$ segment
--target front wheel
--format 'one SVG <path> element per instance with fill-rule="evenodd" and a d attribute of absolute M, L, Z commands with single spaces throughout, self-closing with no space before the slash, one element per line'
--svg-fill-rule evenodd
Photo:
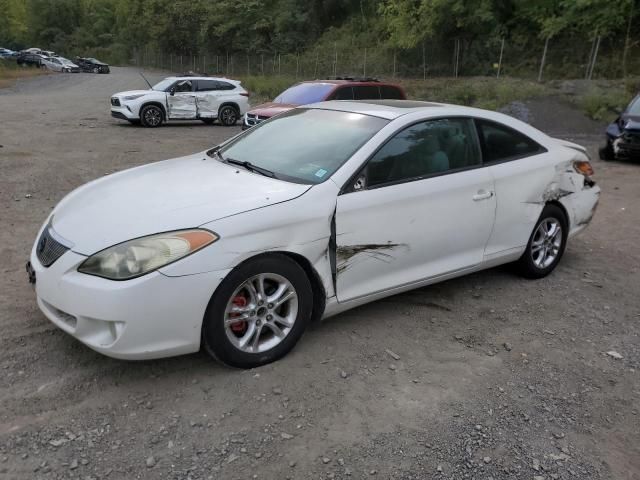
<path fill-rule="evenodd" d="M 218 117 L 222 125 L 227 126 L 233 126 L 238 122 L 239 114 L 236 108 L 230 105 L 226 105 L 221 107 L 218 113 Z"/>
<path fill-rule="evenodd" d="M 96 74 L 100 73 L 100 69 L 98 67 L 94 67 L 93 70 L 92 70 L 94 74 Z"/>
<path fill-rule="evenodd" d="M 141 109 L 140 114 L 140 122 L 144 127 L 153 128 L 157 127 L 161 125 L 163 120 L 163 112 L 159 106 L 155 105 L 147 105 Z"/>
<path fill-rule="evenodd" d="M 311 284 L 303 269 L 293 260 L 283 254 L 271 254 L 249 260 L 232 271 L 219 286 L 208 305 L 203 322 L 202 340 L 206 351 L 216 359 L 229 366 L 241 368 L 253 368 L 275 361 L 287 354 L 296 344 L 310 321 L 313 302 Z"/>
<path fill-rule="evenodd" d="M 544 277 L 551 273 L 559 262 L 564 252 L 568 235 L 568 222 L 563 210 L 555 204 L 545 206 L 529 240 L 525 251 L 516 264 L 523 277 L 535 279 Z"/>

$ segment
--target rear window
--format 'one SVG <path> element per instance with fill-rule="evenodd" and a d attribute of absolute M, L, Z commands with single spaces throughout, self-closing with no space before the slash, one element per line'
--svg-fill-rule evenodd
<path fill-rule="evenodd" d="M 197 91 L 204 91 L 225 90 L 234 90 L 235 86 L 227 82 L 216 80 L 197 80 Z"/>
<path fill-rule="evenodd" d="M 399 99 L 401 100 L 405 98 L 404 94 L 398 87 L 386 85 L 382 85 L 384 86 L 380 86 L 381 99 Z"/>
<path fill-rule="evenodd" d="M 333 94 L 331 98 L 333 100 L 353 100 L 353 93 L 351 85 L 346 87 L 341 87 L 336 90 Z"/>
<path fill-rule="evenodd" d="M 354 95 L 354 100 L 363 100 L 380 99 L 380 92 L 378 86 L 371 86 L 359 85 L 353 87 Z"/>
<path fill-rule="evenodd" d="M 476 120 L 483 151 L 483 159 L 484 163 L 497 162 L 516 159 L 544 152 L 546 150 L 537 143 L 525 135 L 506 126 L 485 120 Z"/>
<path fill-rule="evenodd" d="M 273 100 L 276 103 L 303 105 L 323 101 L 326 97 L 333 89 L 335 85 L 326 83 L 301 83 L 291 87 L 283 92 Z"/>

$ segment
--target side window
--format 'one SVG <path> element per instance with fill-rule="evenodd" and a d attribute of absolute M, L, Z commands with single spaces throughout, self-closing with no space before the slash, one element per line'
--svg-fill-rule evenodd
<path fill-rule="evenodd" d="M 401 90 L 394 86 L 384 85 L 380 87 L 381 99 L 405 99 L 405 97 Z"/>
<path fill-rule="evenodd" d="M 235 86 L 227 82 L 221 81 L 216 81 L 218 90 L 232 90 L 236 88 Z"/>
<path fill-rule="evenodd" d="M 380 94 L 378 86 L 372 86 L 360 85 L 353 87 L 353 94 L 355 100 L 380 99 Z"/>
<path fill-rule="evenodd" d="M 332 95 L 330 99 L 331 100 L 352 100 L 354 99 L 352 87 L 348 86 L 344 86 L 346 87 L 339 87 Z"/>
<path fill-rule="evenodd" d="M 366 186 L 373 186 L 393 183 L 460 170 L 480 165 L 481 158 L 472 120 L 465 118 L 453 118 L 426 121 L 408 127 L 394 136 L 370 159 L 366 168 Z"/>
<path fill-rule="evenodd" d="M 483 158 L 485 163 L 496 162 L 520 158 L 533 155 L 544 152 L 545 149 L 528 137 L 506 126 L 492 122 L 483 120 L 476 120 L 478 126 L 479 134 L 483 150 Z"/>
<path fill-rule="evenodd" d="M 211 91 L 219 89 L 217 84 L 219 83 L 214 80 L 198 80 L 196 84 L 196 87 L 197 91 Z"/>
<path fill-rule="evenodd" d="M 183 81 L 178 81 L 174 86 L 174 90 L 176 93 L 185 92 L 191 92 L 192 90 L 192 82 L 189 80 L 181 80 Z"/>

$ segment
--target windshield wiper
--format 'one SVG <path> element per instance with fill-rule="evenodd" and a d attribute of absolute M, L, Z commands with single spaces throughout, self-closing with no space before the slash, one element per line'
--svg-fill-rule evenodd
<path fill-rule="evenodd" d="M 217 150 L 215 153 L 227 163 L 235 165 L 241 166 L 250 171 L 272 178 L 277 178 L 274 172 L 264 168 L 255 165 L 248 161 L 241 161 L 230 158 L 222 158 L 221 154 Z"/>

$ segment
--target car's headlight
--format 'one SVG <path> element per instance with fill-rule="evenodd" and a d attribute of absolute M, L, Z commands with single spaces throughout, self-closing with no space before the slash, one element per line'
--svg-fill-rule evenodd
<path fill-rule="evenodd" d="M 145 95 L 146 94 L 134 94 L 136 95 L 125 96 L 124 95 L 123 100 L 134 100 L 139 98 Z"/>
<path fill-rule="evenodd" d="M 219 237 L 215 234 L 206 230 L 198 229 L 162 233 L 139 238 L 110 247 L 95 254 L 86 259 L 78 268 L 79 272 L 114 280 L 127 280 L 149 273 L 195 252 L 216 241 Z"/>

